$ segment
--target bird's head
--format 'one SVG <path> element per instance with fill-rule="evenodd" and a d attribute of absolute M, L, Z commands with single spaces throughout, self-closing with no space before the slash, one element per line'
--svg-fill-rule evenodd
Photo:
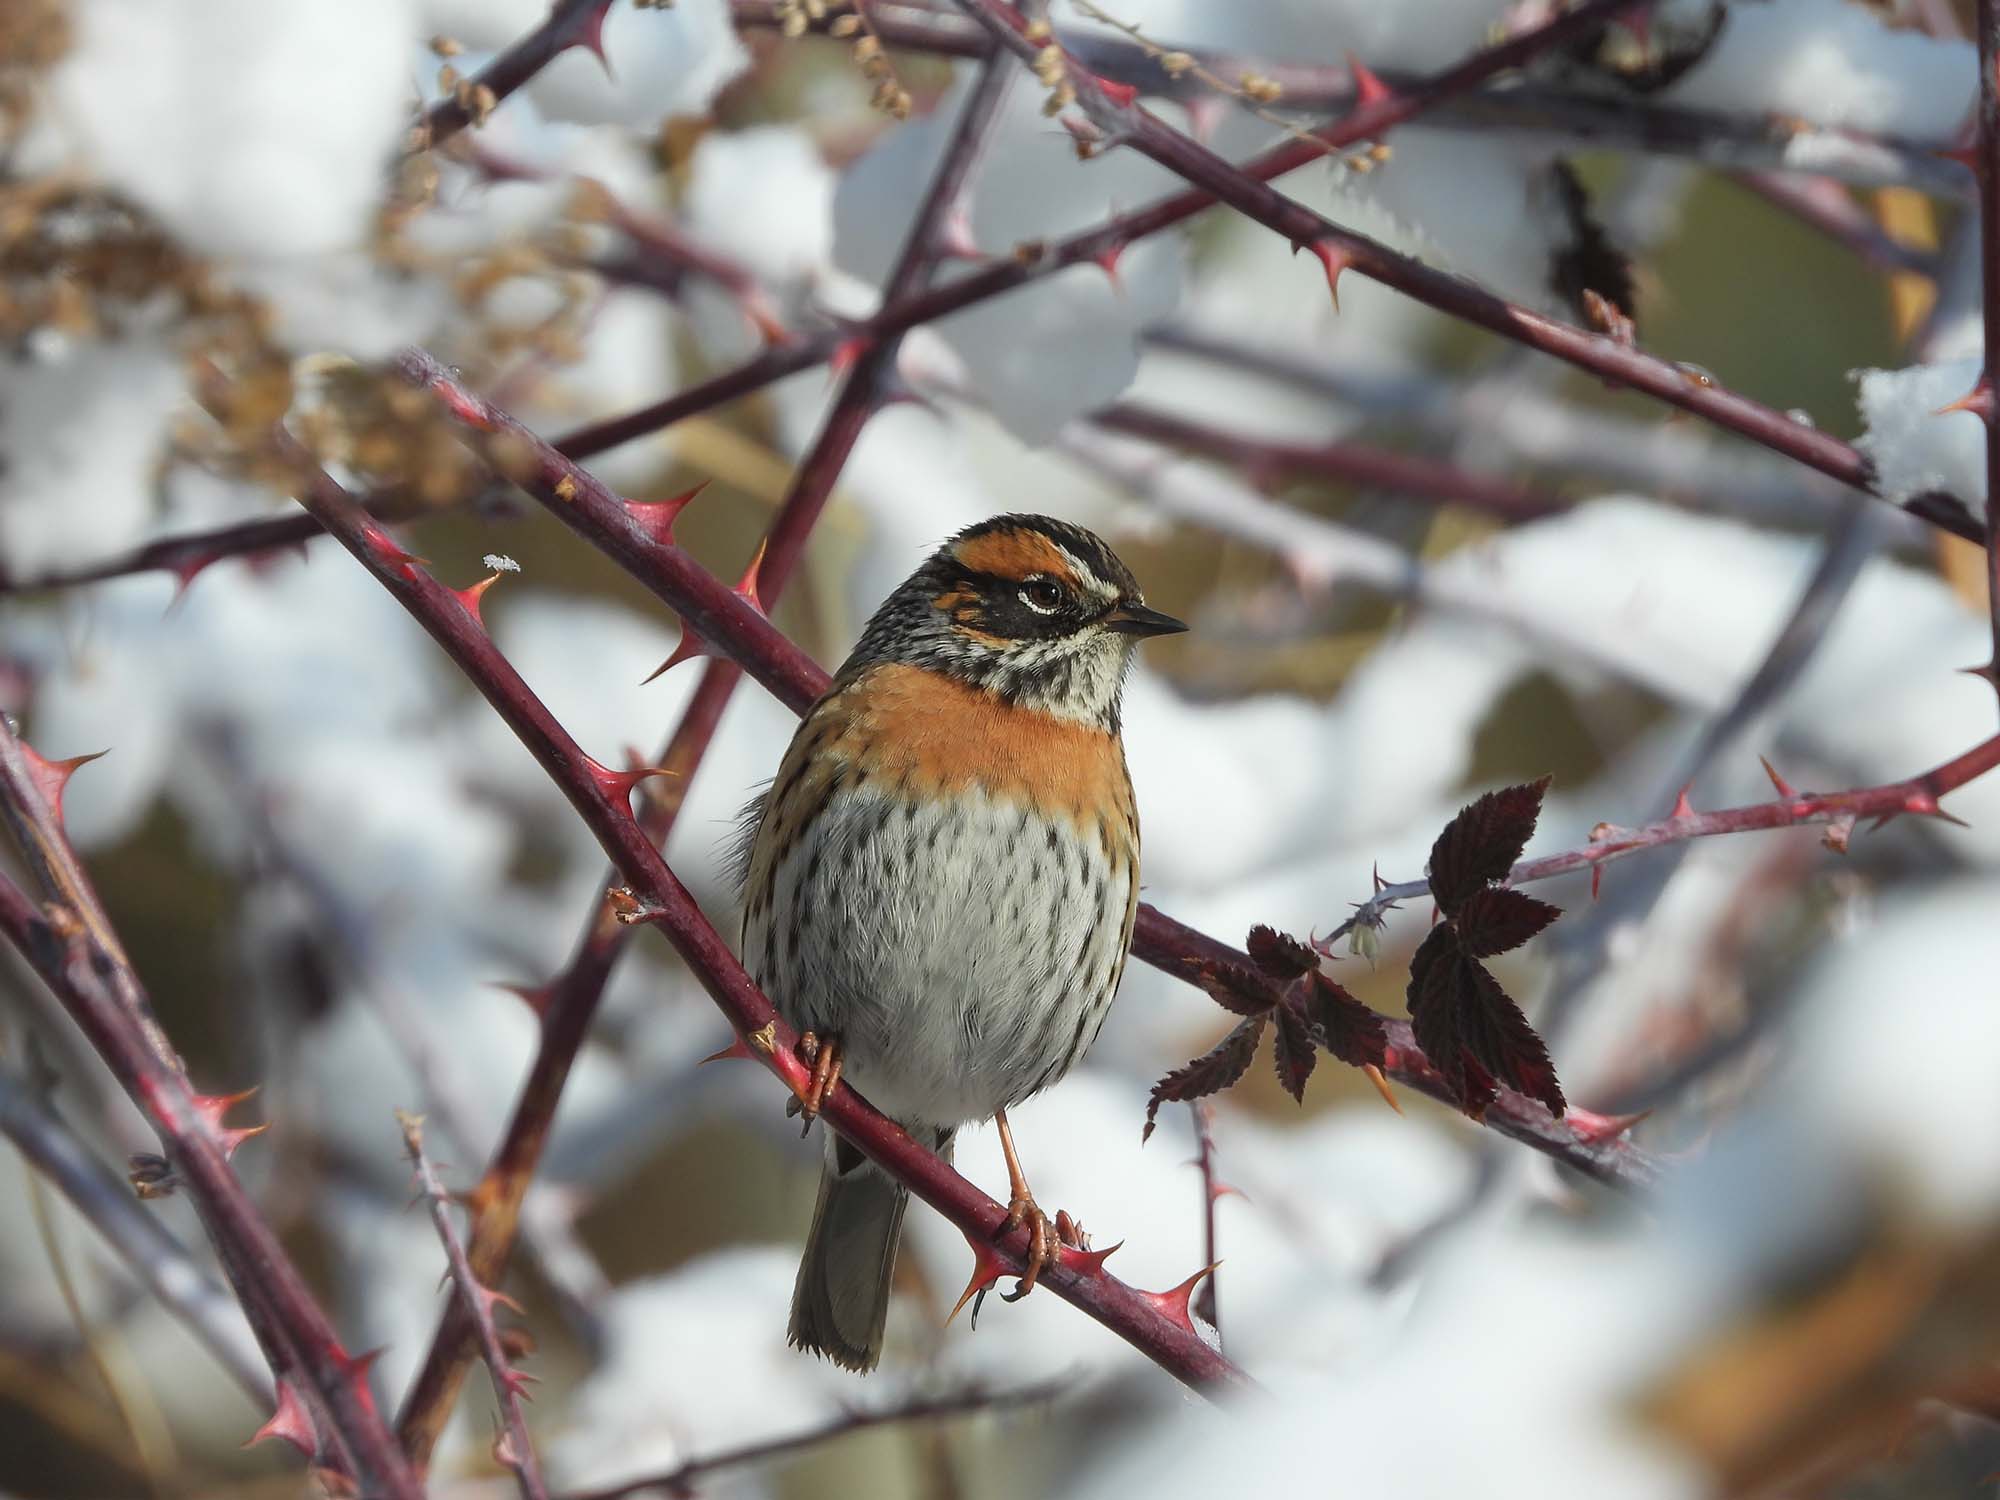
<path fill-rule="evenodd" d="M 1132 573 L 1101 538 L 1086 529 L 1045 516 L 1010 513 L 976 524 L 949 540 L 885 602 L 869 625 L 855 660 L 891 660 L 938 670 L 1014 702 L 1062 717 L 1117 727 L 1121 686 L 1136 643 L 1144 637 L 1183 631 L 1183 623 L 1147 606 Z"/>

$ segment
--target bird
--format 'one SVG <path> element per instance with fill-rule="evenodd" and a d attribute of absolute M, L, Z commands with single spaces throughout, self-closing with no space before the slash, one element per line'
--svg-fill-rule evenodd
<path fill-rule="evenodd" d="M 1062 1079 L 1094 1042 L 1122 976 L 1138 903 L 1140 835 L 1121 731 L 1122 688 L 1140 640 L 1186 630 L 1181 621 L 1148 606 L 1133 574 L 1097 534 L 1053 517 L 1013 513 L 978 522 L 948 539 L 881 603 L 824 695 L 805 713 L 770 784 L 745 810 L 739 839 L 744 967 L 794 1029 L 811 1078 L 798 1103 L 806 1130 L 840 1079 L 946 1160 L 961 1125 L 994 1119 L 1010 1179 L 1009 1213 L 999 1233 L 1029 1227 L 1021 1296 L 1076 1237 L 1066 1214 L 1052 1221 L 1034 1201 L 1014 1145 L 1006 1111 Z M 788 1342 L 860 1373 L 879 1363 L 907 1190 L 836 1133 L 826 1132 L 818 1197 L 794 1289 Z"/>

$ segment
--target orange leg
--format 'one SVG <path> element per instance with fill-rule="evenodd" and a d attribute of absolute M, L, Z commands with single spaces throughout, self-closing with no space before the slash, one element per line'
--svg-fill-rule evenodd
<path fill-rule="evenodd" d="M 1030 1234 L 1025 1270 L 1016 1291 L 1005 1300 L 1013 1301 L 1032 1291 L 1044 1269 L 1059 1263 L 1063 1244 L 1082 1249 L 1082 1233 L 1065 1212 L 1052 1221 L 1035 1202 L 1019 1160 L 1004 1109 L 996 1112 L 995 1119 L 1010 1180 L 1009 1212 L 998 1233 L 1003 1235 L 1026 1224 Z"/>
<path fill-rule="evenodd" d="M 842 1069 L 842 1050 L 838 1036 L 830 1035 L 824 1039 L 809 1031 L 801 1035 L 798 1045 L 799 1054 L 812 1068 L 810 1080 L 798 1101 L 799 1112 L 804 1121 L 804 1129 L 809 1131 L 826 1098 L 839 1083 Z"/>

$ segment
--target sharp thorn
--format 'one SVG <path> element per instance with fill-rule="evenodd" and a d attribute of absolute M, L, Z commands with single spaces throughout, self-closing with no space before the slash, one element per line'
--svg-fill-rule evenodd
<path fill-rule="evenodd" d="M 1371 1063 L 1363 1065 L 1362 1070 L 1387 1105 L 1400 1116 L 1404 1113 L 1397 1097 L 1386 1075 L 1380 1066 Z"/>

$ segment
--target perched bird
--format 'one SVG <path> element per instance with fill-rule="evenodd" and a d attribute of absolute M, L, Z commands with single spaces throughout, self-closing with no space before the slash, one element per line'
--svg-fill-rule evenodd
<path fill-rule="evenodd" d="M 1121 689 L 1138 639 L 1186 629 L 1145 602 L 1131 572 L 1096 534 L 1045 516 L 1007 514 L 967 528 L 939 549 L 880 606 L 826 694 L 806 713 L 768 790 L 745 812 L 743 962 L 801 1039 L 814 1070 L 803 1108 L 808 1122 L 841 1076 L 918 1139 L 947 1155 L 961 1123 L 995 1118 L 1010 1177 L 1009 1228 L 1028 1225 L 1031 1243 L 1024 1287 L 1060 1255 L 1055 1228 L 1035 1203 L 1014 1150 L 1006 1110 L 1059 1080 L 1093 1043 L 1122 975 L 1138 898 L 1139 829 L 1120 736 Z M 845 1141 L 829 1132 L 817 1203 L 791 1306 L 790 1342 L 857 1371 L 878 1363 L 907 1192 Z"/>

